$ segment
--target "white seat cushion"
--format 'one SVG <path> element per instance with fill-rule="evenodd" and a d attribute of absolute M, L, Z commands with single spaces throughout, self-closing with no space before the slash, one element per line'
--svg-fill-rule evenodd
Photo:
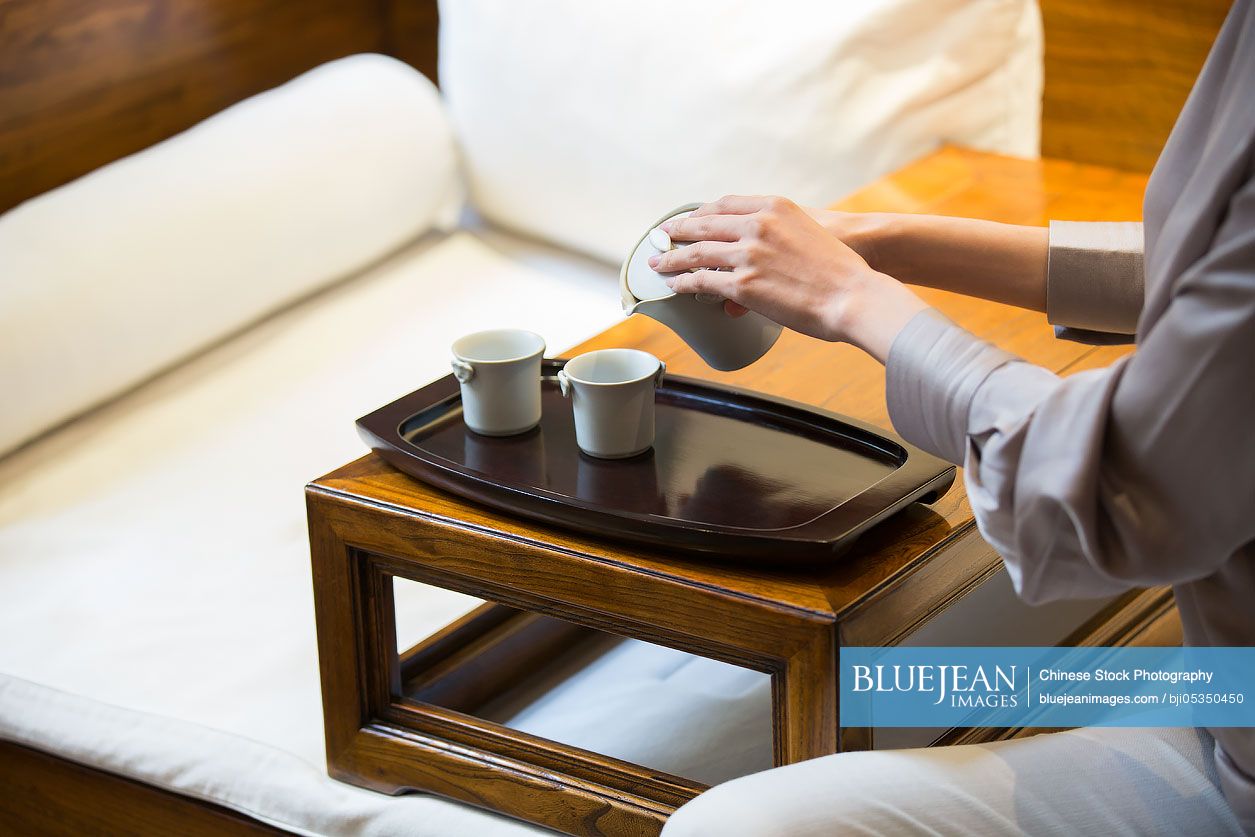
<path fill-rule="evenodd" d="M 477 835 L 532 833 L 528 827 L 430 797 L 393 798 L 349 787 L 326 777 L 309 561 L 302 484 L 366 452 L 354 431 L 354 419 L 448 371 L 448 345 L 461 333 L 494 326 L 521 325 L 543 334 L 555 353 L 621 319 L 612 269 L 503 236 L 432 235 L 367 274 L 309 300 L 2 461 L 0 465 L 0 687 L 0 736 L 250 813 L 302 833 Z M 604 665 L 523 711 L 519 727 L 718 779 L 770 764 L 769 686 L 761 674 L 724 672 L 715 691 L 707 660 L 689 669 L 684 654 L 642 646 L 614 673 Z M 415 585 L 400 585 L 397 632 L 408 640 L 424 636 L 477 603 L 464 596 Z M 628 724 L 624 708 L 648 702 L 656 708 Z M 664 716 L 690 730 L 686 736 L 660 727 Z"/>

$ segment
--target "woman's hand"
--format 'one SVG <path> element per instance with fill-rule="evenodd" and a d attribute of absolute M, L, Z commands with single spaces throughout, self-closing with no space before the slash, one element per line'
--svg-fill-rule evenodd
<path fill-rule="evenodd" d="M 783 325 L 822 339 L 847 341 L 858 345 L 883 361 L 897 333 L 926 304 L 893 277 L 874 271 L 858 253 L 818 222 L 805 210 L 784 198 L 729 196 L 700 208 L 690 216 L 663 224 L 673 240 L 695 242 L 652 258 L 649 264 L 667 277 L 668 284 L 677 292 L 714 294 L 732 301 L 730 314 L 739 312 L 735 305 L 754 310 Z"/>

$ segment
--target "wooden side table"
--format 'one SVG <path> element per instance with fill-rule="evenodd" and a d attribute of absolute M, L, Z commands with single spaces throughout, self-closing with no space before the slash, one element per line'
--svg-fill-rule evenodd
<path fill-rule="evenodd" d="M 1005 572 L 1000 559 L 979 536 L 960 484 L 935 507 L 913 507 L 871 531 L 832 567 L 778 570 L 718 562 L 626 546 L 514 519 L 435 491 L 368 455 L 314 482 L 307 489 L 329 770 L 337 778 L 392 794 L 411 789 L 434 792 L 574 834 L 656 834 L 670 812 L 705 788 L 698 782 L 515 731 L 474 717 L 477 708 L 550 657 L 603 631 L 653 642 L 770 674 L 776 765 L 875 744 L 870 729 L 838 729 L 836 662 L 840 645 L 896 644 Z M 1048 218 L 1137 219 L 1146 177 L 1072 163 L 1018 160 L 945 148 L 841 202 L 841 208 L 961 214 L 1020 223 L 1042 223 Z M 857 351 L 788 333 L 764 360 L 738 373 L 713 373 L 666 329 L 638 316 L 571 351 L 629 345 L 652 351 L 677 373 L 723 381 L 818 405 L 887 427 L 883 368 Z M 1124 349 L 1090 347 L 1056 340 L 1041 315 L 928 290 L 928 299 L 967 328 L 1062 374 L 1108 363 Z M 394 575 L 485 598 L 489 602 L 411 649 L 397 649 L 391 588 Z M 1172 641 L 1171 594 L 1157 589 L 1122 596 L 1067 638 L 1072 642 Z M 954 731 L 945 741 L 975 740 L 1009 731 Z"/>

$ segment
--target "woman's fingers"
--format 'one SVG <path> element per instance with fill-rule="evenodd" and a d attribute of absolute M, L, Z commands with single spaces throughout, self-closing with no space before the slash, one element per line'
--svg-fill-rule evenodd
<path fill-rule="evenodd" d="M 742 305 L 731 300 L 724 300 L 724 312 L 730 317 L 735 318 L 740 317 L 748 313 L 749 309 Z"/>
<path fill-rule="evenodd" d="M 661 225 L 673 241 L 697 241 L 708 240 L 728 242 L 736 241 L 742 236 L 746 226 L 746 216 L 738 215 L 707 215 L 698 217 L 678 218 L 667 222 Z"/>
<path fill-rule="evenodd" d="M 746 215 L 765 209 L 772 198 L 763 196 L 751 196 L 727 195 L 715 201 L 704 204 L 693 212 L 690 217 L 698 217 L 710 215 Z"/>
<path fill-rule="evenodd" d="M 677 293 L 698 293 L 709 294 L 725 298 L 731 295 L 736 281 L 734 271 L 703 270 L 676 274 L 666 278 L 667 285 Z"/>
<path fill-rule="evenodd" d="M 652 268 L 659 273 L 673 273 L 703 268 L 735 267 L 739 262 L 738 254 L 741 248 L 731 243 L 715 241 L 700 241 L 651 257 L 648 262 Z"/>

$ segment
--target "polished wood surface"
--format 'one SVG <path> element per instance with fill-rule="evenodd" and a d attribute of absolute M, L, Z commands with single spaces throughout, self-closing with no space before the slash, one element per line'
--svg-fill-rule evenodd
<path fill-rule="evenodd" d="M 390 52 L 435 77 L 436 0 L 386 0 L 364 3 L 353 0 L 0 0 L 0 213 L 26 199 L 178 133 L 239 100 L 282 83 L 326 61 L 360 52 Z"/>
<path fill-rule="evenodd" d="M 404 686 L 393 624 L 391 577 L 398 576 L 485 598 L 512 608 L 623 636 L 632 636 L 771 674 L 776 762 L 782 764 L 837 751 L 873 746 L 872 731 L 836 728 L 836 652 L 841 643 L 886 644 L 897 642 L 1003 570 L 1000 559 L 980 537 L 960 485 L 933 507 L 914 506 L 870 531 L 842 558 L 817 567 L 791 569 L 694 557 L 585 536 L 502 514 L 419 483 L 370 454 L 316 481 L 307 490 L 329 764 L 334 776 L 388 793 L 422 788 L 577 834 L 654 834 L 669 811 L 702 788 L 701 784 L 507 729 L 415 698 Z M 840 202 L 843 208 L 945 213 L 1037 224 L 1049 219 L 1137 219 L 1146 176 L 1071 163 L 1012 159 L 949 147 Z M 566 353 L 628 345 L 654 352 L 676 373 L 726 382 L 839 412 L 887 429 L 883 367 L 849 346 L 833 345 L 788 332 L 764 359 L 744 370 L 720 374 L 709 369 L 675 335 L 650 319 L 634 317 Z M 1106 363 L 1128 349 L 1097 348 L 1056 340 L 1043 315 L 927 289 L 923 295 L 959 323 L 1038 364 L 1064 374 Z M 499 616 L 480 615 L 436 645 L 451 664 L 443 671 L 407 663 L 405 675 L 436 688 L 444 681 L 463 692 L 470 684 L 458 674 L 477 659 L 471 642 L 490 647 L 516 635 Z M 1123 596 L 1099 620 L 1111 637 L 1135 629 L 1147 611 L 1163 609 L 1169 595 L 1163 590 Z"/>
<path fill-rule="evenodd" d="M 0 741 L 0 834 L 28 837 L 69 837 L 73 835 L 112 835 L 116 837 L 177 834 L 183 837 L 256 837 L 288 833 L 226 808 L 92 768 L 7 741 Z"/>
<path fill-rule="evenodd" d="M 417 68 L 434 82 L 438 82 L 438 33 L 439 17 L 437 0 L 378 0 L 382 16 L 382 31 L 383 41 L 380 51 L 404 61 Z"/>
<path fill-rule="evenodd" d="M 1152 169 L 1230 5 L 1228 0 L 1040 0 L 1045 35 L 1042 155 L 1145 172 Z"/>

